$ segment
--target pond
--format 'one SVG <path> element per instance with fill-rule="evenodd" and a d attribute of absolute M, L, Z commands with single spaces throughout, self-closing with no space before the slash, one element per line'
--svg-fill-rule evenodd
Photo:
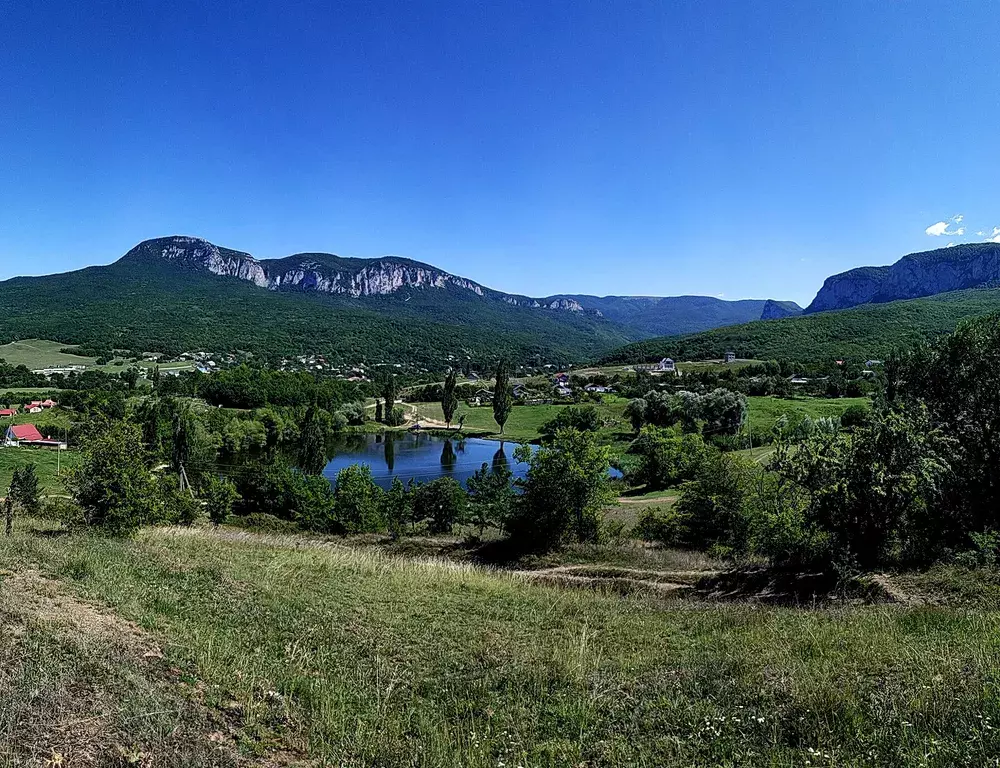
<path fill-rule="evenodd" d="M 334 455 L 322 472 L 333 484 L 340 470 L 351 465 L 361 463 L 369 465 L 375 483 L 388 490 L 394 477 L 398 477 L 405 485 L 411 479 L 417 482 L 427 482 L 443 476 L 452 477 L 463 485 L 485 463 L 491 466 L 505 464 L 515 477 L 523 477 L 529 465 L 515 461 L 513 455 L 518 443 L 492 441 L 474 438 L 452 439 L 414 432 L 399 433 L 348 435 L 338 438 L 333 445 Z"/>

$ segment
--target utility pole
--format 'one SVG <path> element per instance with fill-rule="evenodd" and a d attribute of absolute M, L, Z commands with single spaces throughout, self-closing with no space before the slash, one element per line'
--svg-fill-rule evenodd
<path fill-rule="evenodd" d="M 5 511 L 5 533 L 6 537 L 11 537 L 13 528 L 13 502 L 10 488 L 8 488 L 7 496 L 4 503 Z"/>

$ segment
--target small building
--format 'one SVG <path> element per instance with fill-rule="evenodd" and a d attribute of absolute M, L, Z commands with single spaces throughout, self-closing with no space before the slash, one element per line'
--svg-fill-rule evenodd
<path fill-rule="evenodd" d="M 566 373 L 559 373 L 554 376 L 554 382 L 559 385 L 565 385 L 569 383 L 569 375 Z"/>
<path fill-rule="evenodd" d="M 18 413 L 18 408 L 15 406 L 10 408 L 0 409 L 0 418 L 8 418 L 16 416 Z"/>
<path fill-rule="evenodd" d="M 664 358 L 656 365 L 656 370 L 662 372 L 676 372 L 676 366 L 674 360 L 670 358 Z"/>
<path fill-rule="evenodd" d="M 727 351 L 724 355 L 724 363 L 729 364 L 735 362 L 736 358 L 735 352 L 731 351 Z"/>
<path fill-rule="evenodd" d="M 592 393 L 602 394 L 609 393 L 612 391 L 610 387 L 598 385 L 590 384 L 585 387 L 585 391 Z"/>
<path fill-rule="evenodd" d="M 38 447 L 55 448 L 61 450 L 66 450 L 66 445 L 63 441 L 45 438 L 34 425 L 30 424 L 11 425 L 7 430 L 5 437 L 5 445 L 9 447 Z"/>
<path fill-rule="evenodd" d="M 556 394 L 560 397 L 566 398 L 567 397 L 571 397 L 573 393 L 572 389 L 568 386 L 564 384 L 560 384 L 560 385 L 556 387 Z"/>
<path fill-rule="evenodd" d="M 875 359 L 872 359 L 865 361 L 865 369 L 871 369 L 882 365 L 882 361 Z"/>

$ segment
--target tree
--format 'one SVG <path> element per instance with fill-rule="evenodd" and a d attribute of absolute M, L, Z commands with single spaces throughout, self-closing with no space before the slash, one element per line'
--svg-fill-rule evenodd
<path fill-rule="evenodd" d="M 638 433 L 645 423 L 646 419 L 647 401 L 642 398 L 633 398 L 627 405 L 624 412 L 625 417 L 629 420 L 635 432 Z"/>
<path fill-rule="evenodd" d="M 568 428 L 557 432 L 551 444 L 532 453 L 529 446 L 520 446 L 514 454 L 518 460 L 529 464 L 526 476 L 520 483 L 523 493 L 517 501 L 508 525 L 508 533 L 515 542 L 526 549 L 545 551 L 557 548 L 571 541 L 594 541 L 598 536 L 601 510 L 614 501 L 615 495 L 610 484 L 610 455 L 608 447 L 598 445 L 595 435 Z"/>
<path fill-rule="evenodd" d="M 91 434 L 81 453 L 80 465 L 69 473 L 66 484 L 70 493 L 83 510 L 85 523 L 103 529 L 112 534 L 123 535 L 131 533 L 151 518 L 149 500 L 155 493 L 154 483 L 145 461 L 145 453 L 139 428 L 127 422 L 111 422 L 102 425 Z"/>
<path fill-rule="evenodd" d="M 398 538 L 402 533 L 406 523 L 412 519 L 413 512 L 412 507 L 412 500 L 401 480 L 397 477 L 394 477 L 389 490 L 382 494 L 381 499 L 382 510 L 381 515 L 389 533 L 394 538 Z"/>
<path fill-rule="evenodd" d="M 14 471 L 9 493 L 14 503 L 27 515 L 36 515 L 40 508 L 40 503 L 37 477 L 34 464 L 28 464 Z"/>
<path fill-rule="evenodd" d="M 500 429 L 500 433 L 504 434 L 504 427 L 509 417 L 513 404 L 513 400 L 509 380 L 509 371 L 506 359 L 501 358 L 497 366 L 495 383 L 492 404 L 494 419 Z"/>
<path fill-rule="evenodd" d="M 448 428 L 450 428 L 451 423 L 458 406 L 459 401 L 456 393 L 457 377 L 457 373 L 455 369 L 451 369 L 446 376 L 443 389 L 441 402 L 443 414 Z"/>
<path fill-rule="evenodd" d="M 555 417 L 542 425 L 540 429 L 541 437 L 543 442 L 550 442 L 559 429 L 572 428 L 582 432 L 597 432 L 601 426 L 601 421 L 599 413 L 596 407 L 592 405 L 583 406 L 569 406 L 562 408 Z"/>
<path fill-rule="evenodd" d="M 512 474 L 506 464 L 495 462 L 492 470 L 485 462 L 467 482 L 469 496 L 470 520 L 478 529 L 480 537 L 488 526 L 503 530 L 510 515 L 517 496 L 512 484 Z"/>
<path fill-rule="evenodd" d="M 151 375 L 151 382 L 153 391 L 157 392 L 159 389 L 161 381 L 161 373 L 160 368 L 157 364 L 153 369 Z"/>
<path fill-rule="evenodd" d="M 180 474 L 183 469 L 192 480 L 200 476 L 217 458 L 218 446 L 201 421 L 195 417 L 188 405 L 175 400 L 173 404 L 171 468 L 175 474 Z"/>
<path fill-rule="evenodd" d="M 234 506 L 240 497 L 235 485 L 228 479 L 212 474 L 208 476 L 203 491 L 203 495 L 211 522 L 217 526 L 224 522 L 231 515 Z"/>
<path fill-rule="evenodd" d="M 354 464 L 346 467 L 339 472 L 334 492 L 335 515 L 345 531 L 350 533 L 375 532 L 382 530 L 384 526 L 381 516 L 382 508 L 382 491 L 372 478 L 370 467 L 366 464 Z"/>
<path fill-rule="evenodd" d="M 299 466 L 304 473 L 312 475 L 320 475 L 327 463 L 327 454 L 326 450 L 327 434 L 326 426 L 320 416 L 319 409 L 315 406 L 310 406 L 307 410 L 299 429 L 300 434 L 299 443 Z"/>
<path fill-rule="evenodd" d="M 416 486 L 413 491 L 414 518 L 427 521 L 428 531 L 436 534 L 449 533 L 455 525 L 463 520 L 467 502 L 466 494 L 459 483 L 451 477 L 440 477 L 428 483 Z"/>
<path fill-rule="evenodd" d="M 398 392 L 396 379 L 393 373 L 384 373 L 380 385 L 380 391 L 385 404 L 383 412 L 384 417 L 387 421 L 391 418 L 395 405 Z"/>
<path fill-rule="evenodd" d="M 670 430 L 647 426 L 642 429 L 639 435 L 629 448 L 629 453 L 638 456 L 640 460 L 639 468 L 634 477 L 635 482 L 646 486 L 647 490 L 660 490 L 692 478 L 706 454 L 706 447 L 701 436 L 693 433 L 684 434 L 678 433 L 677 429 Z"/>
<path fill-rule="evenodd" d="M 121 379 L 125 382 L 126 386 L 129 391 L 135 390 L 139 379 L 141 375 L 141 372 L 139 368 L 135 366 L 130 366 L 129 368 L 120 374 Z"/>
<path fill-rule="evenodd" d="M 375 421 L 379 423 L 383 422 L 384 418 L 384 414 L 383 407 L 381 400 L 376 400 L 375 407 Z"/>

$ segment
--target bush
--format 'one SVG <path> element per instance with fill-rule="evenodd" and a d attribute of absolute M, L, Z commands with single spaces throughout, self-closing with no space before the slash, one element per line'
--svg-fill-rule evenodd
<path fill-rule="evenodd" d="M 687 534 L 684 518 L 673 508 L 665 509 L 659 506 L 644 509 L 632 531 L 633 535 L 645 541 L 655 542 L 668 546 L 680 544 L 685 538 Z"/>

